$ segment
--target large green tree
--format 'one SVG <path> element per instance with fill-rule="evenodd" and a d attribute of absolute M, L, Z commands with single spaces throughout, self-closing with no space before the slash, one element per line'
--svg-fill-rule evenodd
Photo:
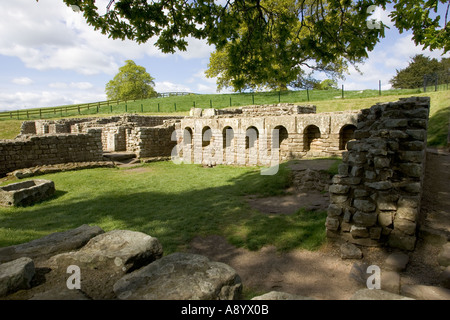
<path fill-rule="evenodd" d="M 428 81 L 427 85 L 430 85 L 448 83 L 450 72 L 450 58 L 444 58 L 440 61 L 434 58 L 427 57 L 422 54 L 419 54 L 412 57 L 412 59 L 407 67 L 396 71 L 396 75 L 389 81 L 394 88 L 404 89 L 419 88 L 424 85 L 424 81 Z"/>
<path fill-rule="evenodd" d="M 296 18 L 285 19 L 292 14 L 294 18 L 304 13 L 310 15 L 314 15 L 314 8 L 311 7 L 311 3 L 300 3 L 295 0 L 261 0 L 261 5 L 272 12 L 280 13 L 271 18 L 272 28 L 270 38 L 256 41 L 249 55 L 242 51 L 242 42 L 252 38 L 248 34 L 253 29 L 253 25 L 249 25 L 244 18 L 239 28 L 239 37 L 230 41 L 224 46 L 211 54 L 206 76 L 211 78 L 217 77 L 218 90 L 228 87 L 238 91 L 245 89 L 261 89 L 265 88 L 281 90 L 286 90 L 288 85 L 297 86 L 299 82 L 303 83 L 309 75 L 306 70 L 313 71 L 322 71 L 334 78 L 340 77 L 347 68 L 347 60 L 352 63 L 360 62 L 361 58 L 355 56 L 351 57 L 344 53 L 324 57 L 322 54 L 317 55 L 317 51 L 305 50 L 306 46 L 301 44 L 303 40 L 311 36 L 311 30 L 315 27 L 306 18 L 303 23 Z M 328 22 L 329 17 L 325 17 L 323 21 Z"/>
<path fill-rule="evenodd" d="M 119 72 L 115 76 L 115 77 L 106 84 L 106 93 L 109 100 L 114 100 L 118 99 L 122 100 L 141 99 L 155 97 L 157 94 L 153 87 L 154 86 L 153 77 L 148 73 L 144 67 L 138 65 L 132 60 L 126 60 L 125 65 L 119 68 Z"/>
<path fill-rule="evenodd" d="M 386 8 L 386 4 L 394 4 L 394 9 L 391 14 L 395 25 L 400 31 L 412 30 L 414 42 L 428 48 L 450 50 L 450 22 L 436 14 L 438 6 L 447 6 L 447 12 L 450 5 L 447 0 L 275 0 L 229 0 L 218 2 L 214 0 L 163 0 L 159 1 L 137 0 L 116 0 L 105 15 L 100 14 L 94 0 L 62 0 L 68 5 L 75 5 L 79 7 L 88 24 L 115 39 L 130 39 L 142 44 L 155 36 L 157 46 L 165 53 L 186 49 L 188 36 L 206 40 L 218 50 L 226 49 L 230 65 L 233 70 L 240 69 L 242 75 L 257 74 L 257 82 L 264 78 L 264 73 L 269 74 L 274 73 L 281 64 L 289 60 L 301 60 L 305 57 L 312 57 L 317 65 L 328 65 L 343 62 L 356 63 L 365 59 L 384 33 L 384 26 L 369 27 L 367 20 L 371 14 L 371 5 Z M 281 62 L 277 65 L 272 62 L 279 57 Z M 281 49 L 279 54 L 274 53 L 275 47 Z M 295 32 L 290 28 L 295 25 Z M 239 74 L 236 70 L 231 74 Z"/>

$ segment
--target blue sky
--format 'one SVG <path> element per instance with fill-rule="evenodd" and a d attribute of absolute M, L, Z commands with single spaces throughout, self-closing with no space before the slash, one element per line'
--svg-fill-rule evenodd
<path fill-rule="evenodd" d="M 14 110 L 24 108 L 43 107 L 106 100 L 105 89 L 106 83 L 113 78 L 124 61 L 130 59 L 145 67 L 155 80 L 155 88 L 158 92 L 185 91 L 200 93 L 217 93 L 215 79 L 209 79 L 204 76 L 210 54 L 215 48 L 198 39 L 189 39 L 189 47 L 187 51 L 166 55 L 158 51 L 151 41 L 141 46 L 133 42 L 109 39 L 86 24 L 81 14 L 73 11 L 60 0 L 41 0 L 37 3 L 33 0 L 0 0 L 0 110 Z M 386 35 L 369 54 L 369 58 L 359 68 L 364 74 L 360 75 L 352 66 L 345 80 L 339 83 L 349 90 L 378 89 L 378 80 L 382 80 L 382 89 L 390 89 L 388 81 L 395 75 L 396 70 L 406 67 L 412 56 L 421 53 L 441 60 L 442 51 L 422 51 L 422 47 L 416 46 L 411 39 L 411 33 L 399 34 L 387 17 L 389 10 L 375 15 L 392 29 L 386 31 Z M 96 0 L 99 10 L 105 10 L 109 0 Z"/>

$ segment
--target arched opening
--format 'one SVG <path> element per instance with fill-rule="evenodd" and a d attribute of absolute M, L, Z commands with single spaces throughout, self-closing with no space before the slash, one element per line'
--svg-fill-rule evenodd
<path fill-rule="evenodd" d="M 225 163 L 229 163 L 231 164 L 235 162 L 235 138 L 234 131 L 230 126 L 226 126 L 222 131 L 223 142 L 222 146 L 223 150 L 223 155 L 224 161 Z"/>
<path fill-rule="evenodd" d="M 341 129 L 339 135 L 339 150 L 345 150 L 348 142 L 349 141 L 353 139 L 354 139 L 354 133 L 356 129 L 356 126 L 351 124 L 347 124 L 349 125 L 344 125 Z"/>
<path fill-rule="evenodd" d="M 321 135 L 320 130 L 317 126 L 313 125 L 310 125 L 306 127 L 304 131 L 304 151 L 308 151 L 311 150 L 311 144 L 320 139 Z"/>
<path fill-rule="evenodd" d="M 279 130 L 272 133 L 272 153 L 274 149 L 273 147 L 277 138 L 278 141 L 279 153 L 279 159 L 280 161 L 287 160 L 289 157 L 288 136 L 289 137 L 287 129 L 284 126 L 280 125 L 273 128 Z M 277 136 L 273 136 L 277 131 Z"/>
<path fill-rule="evenodd" d="M 207 126 L 202 129 L 202 146 L 203 148 L 207 147 L 211 144 L 212 136 L 212 131 L 210 127 Z"/>
<path fill-rule="evenodd" d="M 256 127 L 252 126 L 248 128 L 247 127 L 246 134 L 245 142 L 246 158 L 246 163 L 250 165 L 257 165 L 258 161 L 259 141 L 259 133 Z"/>
<path fill-rule="evenodd" d="M 190 127 L 186 127 L 183 132 L 183 141 L 182 156 L 186 164 L 187 163 L 192 163 L 194 162 L 193 143 L 193 131 Z"/>

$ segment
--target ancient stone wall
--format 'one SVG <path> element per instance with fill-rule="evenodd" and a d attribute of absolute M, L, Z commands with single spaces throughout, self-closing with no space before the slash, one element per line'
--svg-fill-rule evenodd
<path fill-rule="evenodd" d="M 269 115 L 275 110 L 271 108 L 264 109 L 254 108 L 253 116 L 248 116 L 251 112 L 227 114 L 218 114 L 214 111 L 204 110 L 199 117 L 195 109 L 190 112 L 195 116 L 183 118 L 177 125 L 177 137 L 183 141 L 179 146 L 184 161 L 198 163 L 232 164 L 247 165 L 269 165 L 274 161 L 281 161 L 296 158 L 320 156 L 340 156 L 344 150 L 347 142 L 353 137 L 353 133 L 356 128 L 357 112 L 339 112 L 314 114 L 315 107 L 305 106 L 292 106 L 286 109 L 287 114 L 279 115 Z M 277 129 L 278 137 L 275 137 L 275 129 Z M 304 110 L 306 114 L 298 114 Z M 271 149 L 276 150 L 273 155 Z"/>
<path fill-rule="evenodd" d="M 36 136 L 24 136 L 21 138 L 10 140 L 0 140 L 0 177 L 17 169 L 46 165 L 73 162 L 98 161 L 102 161 L 102 153 L 101 128 L 90 128 L 87 133 L 77 134 L 60 134 Z"/>
<path fill-rule="evenodd" d="M 348 142 L 347 147 L 348 151 L 343 153 L 343 162 L 339 167 L 339 174 L 334 176 L 330 188 L 330 202 L 326 224 L 328 237 L 339 237 L 356 244 L 367 245 L 386 245 L 406 250 L 413 250 L 415 246 L 417 229 L 419 218 L 422 183 L 424 172 L 428 121 L 430 102 L 428 97 L 412 97 L 393 102 L 374 105 L 369 109 L 362 110 L 358 117 L 357 129 L 354 133 L 355 140 Z"/>
<path fill-rule="evenodd" d="M 138 158 L 163 157 L 169 157 L 176 144 L 176 139 L 172 140 L 172 136 L 175 129 L 175 125 L 161 125 L 163 126 L 151 127 L 137 127 L 129 130 L 128 138 L 127 151 L 134 152 Z"/>

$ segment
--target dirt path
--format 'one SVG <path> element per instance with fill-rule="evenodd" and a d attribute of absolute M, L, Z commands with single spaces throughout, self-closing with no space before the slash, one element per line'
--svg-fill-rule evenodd
<path fill-rule="evenodd" d="M 224 262 L 234 268 L 240 276 L 244 286 L 256 292 L 265 293 L 271 291 L 281 291 L 317 299 L 347 300 L 359 289 L 364 288 L 364 284 L 355 280 L 350 276 L 353 264 L 378 265 L 383 270 L 384 262 L 388 255 L 395 250 L 384 248 L 361 248 L 363 255 L 363 260 L 341 260 L 338 244 L 327 243 L 317 251 L 295 250 L 288 253 L 279 254 L 274 247 L 266 247 L 256 252 L 250 251 L 230 245 L 224 238 L 217 236 L 210 236 L 203 238 L 197 237 L 191 242 L 189 250 L 194 253 L 202 254 L 216 261 Z M 427 153 L 426 174 L 422 204 L 422 213 L 425 217 L 424 226 L 430 230 L 450 231 L 450 154 Z M 410 259 L 407 270 L 401 274 L 401 284 L 411 284 L 438 285 L 437 280 L 441 270 L 437 262 L 437 257 L 441 244 L 419 238 L 414 252 L 409 253 Z M 288 214 L 302 206 L 322 208 L 327 202 L 321 193 L 314 192 L 309 196 L 305 194 L 296 194 L 289 196 L 265 198 L 261 199 L 253 198 L 247 199 L 254 208 L 266 213 L 284 213 Z M 315 169 L 313 161 L 297 164 L 297 169 L 310 168 Z M 319 170 L 323 170 L 329 163 L 319 162 Z"/>

